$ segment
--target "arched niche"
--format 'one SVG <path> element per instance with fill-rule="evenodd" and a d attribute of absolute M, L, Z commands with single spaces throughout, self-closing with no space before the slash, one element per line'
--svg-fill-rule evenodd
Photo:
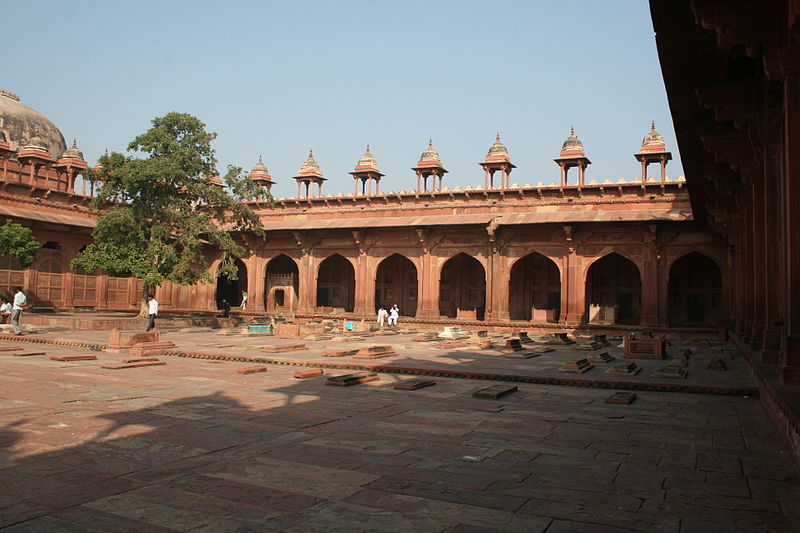
<path fill-rule="evenodd" d="M 712 327 L 719 325 L 721 308 L 722 290 L 721 271 L 716 262 L 707 256 L 697 252 L 692 252 L 674 261 L 670 270 L 668 285 L 669 313 L 669 323 L 673 326 Z"/>
<path fill-rule="evenodd" d="M 560 314 L 561 300 L 561 285 L 560 272 L 555 262 L 541 254 L 533 252 L 517 260 L 512 267 L 509 279 L 509 311 L 511 320 L 528 320 L 536 322 L 558 322 Z"/>
<path fill-rule="evenodd" d="M 375 306 L 387 309 L 396 304 L 399 308 L 402 316 L 415 316 L 417 307 L 418 285 L 417 269 L 413 262 L 401 254 L 393 254 L 382 261 L 378 266 L 376 276 Z"/>
<path fill-rule="evenodd" d="M 616 253 L 610 253 L 591 264 L 587 272 L 586 285 L 586 294 L 588 322 L 593 323 L 614 323 L 634 325 L 639 324 L 641 316 L 641 278 L 639 270 L 632 261 Z"/>
<path fill-rule="evenodd" d="M 237 280 L 229 279 L 223 276 L 217 276 L 216 293 L 215 295 L 217 306 L 221 306 L 222 300 L 226 300 L 232 307 L 240 305 L 242 298 L 242 293 L 247 291 L 247 269 L 241 259 L 236 259 L 234 263 L 237 268 Z"/>
<path fill-rule="evenodd" d="M 280 254 L 269 261 L 265 270 L 264 297 L 266 304 L 266 310 L 270 312 L 291 311 L 296 308 L 299 296 L 299 270 L 296 262 L 285 254 Z"/>
<path fill-rule="evenodd" d="M 449 259 L 441 268 L 439 289 L 440 315 L 453 318 L 459 318 L 483 320 L 485 313 L 486 287 L 486 278 L 484 266 L 475 258 L 462 252 Z"/>
<path fill-rule="evenodd" d="M 351 262 L 339 254 L 333 254 L 327 258 L 320 264 L 317 277 L 317 284 L 316 303 L 317 307 L 330 308 L 343 308 L 345 312 L 352 312 L 354 308 L 355 294 L 355 272 Z"/>

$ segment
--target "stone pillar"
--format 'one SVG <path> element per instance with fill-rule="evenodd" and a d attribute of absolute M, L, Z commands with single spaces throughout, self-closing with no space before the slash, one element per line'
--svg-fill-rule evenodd
<path fill-rule="evenodd" d="M 784 156 L 785 166 L 784 199 L 785 203 L 786 281 L 784 292 L 784 308 L 786 313 L 783 364 L 781 371 L 781 381 L 785 384 L 800 384 L 800 48 L 794 48 L 781 55 L 781 62 L 785 76 L 784 81 Z"/>
<path fill-rule="evenodd" d="M 356 259 L 355 272 L 355 291 L 354 314 L 364 317 L 370 317 L 374 314 L 375 308 L 375 270 L 369 268 L 369 263 L 370 257 L 361 251 Z"/>
<path fill-rule="evenodd" d="M 316 288 L 316 279 L 315 262 L 310 253 L 303 253 L 299 261 L 298 276 L 298 288 L 299 294 L 296 311 L 303 313 L 310 313 L 315 304 Z"/>
<path fill-rule="evenodd" d="M 753 234 L 753 248 L 754 252 L 752 257 L 753 267 L 753 299 L 752 303 L 753 315 L 752 328 L 750 344 L 752 350 L 761 350 L 766 317 L 765 302 L 766 283 L 765 274 L 766 241 L 763 237 L 765 224 L 764 188 L 761 182 L 763 175 L 756 177 L 752 185 L 753 189 L 753 224 L 751 230 Z"/>
<path fill-rule="evenodd" d="M 417 317 L 422 318 L 434 318 L 439 316 L 439 283 L 436 264 L 429 248 L 428 237 L 420 235 L 420 243 L 422 248 L 421 261 L 421 266 L 418 276 L 419 289 Z"/>
<path fill-rule="evenodd" d="M 585 258 L 579 257 L 576 252 L 576 247 L 570 244 L 569 249 L 569 254 L 565 256 L 565 268 L 566 278 L 562 283 L 562 322 L 568 326 L 577 326 L 583 323 L 586 312 L 586 280 L 583 274 L 583 266 L 586 262 Z"/>
<path fill-rule="evenodd" d="M 782 213 L 784 208 L 781 190 L 783 174 L 781 169 L 782 153 L 779 142 L 782 137 L 780 132 L 777 136 L 778 143 L 769 144 L 765 147 L 764 156 L 765 163 L 763 185 L 764 189 L 765 217 L 764 232 L 759 237 L 768 243 L 764 254 L 765 268 L 765 328 L 763 334 L 763 349 L 761 358 L 764 363 L 779 363 L 779 351 L 781 342 L 779 325 L 783 320 L 783 271 L 781 251 L 785 249 L 785 241 L 783 237 Z"/>
<path fill-rule="evenodd" d="M 510 320 L 509 304 L 510 276 L 510 270 L 507 266 L 509 262 L 509 259 L 496 250 L 489 256 L 489 263 L 492 273 L 490 277 L 492 281 L 492 288 L 490 293 L 492 298 L 491 309 L 491 314 L 487 313 L 486 320 L 503 321 Z M 489 286 L 487 283 L 487 291 Z"/>

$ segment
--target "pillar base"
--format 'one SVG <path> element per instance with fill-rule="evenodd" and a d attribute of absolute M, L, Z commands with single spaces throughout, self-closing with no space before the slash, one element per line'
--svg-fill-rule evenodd
<path fill-rule="evenodd" d="M 780 374 L 780 380 L 782 384 L 789 385 L 796 385 L 800 384 L 800 336 L 787 336 L 784 343 L 785 349 L 782 368 Z"/>
<path fill-rule="evenodd" d="M 576 314 L 568 313 L 566 316 L 566 320 L 564 321 L 564 325 L 570 327 L 575 327 L 579 326 L 583 324 L 583 314 Z"/>
<path fill-rule="evenodd" d="M 778 330 L 767 328 L 765 328 L 763 332 L 763 350 L 761 354 L 761 359 L 762 363 L 772 364 L 780 362 L 780 338 Z"/>

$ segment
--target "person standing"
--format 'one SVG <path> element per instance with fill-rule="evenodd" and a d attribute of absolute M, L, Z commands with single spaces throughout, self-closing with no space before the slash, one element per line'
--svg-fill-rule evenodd
<path fill-rule="evenodd" d="M 241 309 L 244 310 L 246 309 L 247 299 L 248 299 L 248 295 L 246 291 L 243 291 L 242 294 Z"/>
<path fill-rule="evenodd" d="M 377 321 L 380 329 L 383 329 L 384 323 L 386 318 L 388 314 L 386 310 L 381 306 L 378 311 L 377 317 Z"/>
<path fill-rule="evenodd" d="M 15 335 L 22 336 L 22 328 L 20 323 L 22 312 L 27 306 L 27 299 L 21 287 L 17 286 L 15 289 L 15 296 L 14 296 L 11 314 L 11 322 L 15 331 Z"/>
<path fill-rule="evenodd" d="M 221 307 L 223 311 L 223 318 L 229 318 L 230 316 L 231 305 L 230 304 L 226 299 L 223 299 L 221 303 Z"/>
<path fill-rule="evenodd" d="M 148 314 L 149 322 L 146 331 L 149 331 L 155 327 L 155 319 L 158 313 L 158 303 L 152 294 L 147 295 L 148 305 Z"/>

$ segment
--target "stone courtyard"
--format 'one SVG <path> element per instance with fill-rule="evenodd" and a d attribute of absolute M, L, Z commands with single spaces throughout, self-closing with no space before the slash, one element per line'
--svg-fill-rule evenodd
<path fill-rule="evenodd" d="M 642 370 L 635 376 L 607 376 L 603 362 L 581 375 L 557 371 L 565 362 L 588 356 L 576 343 L 530 358 L 516 358 L 470 345 L 441 349 L 439 341 L 423 342 L 415 331 L 336 341 L 221 334 L 207 328 L 166 328 L 160 337 L 176 346 L 153 358 L 164 365 L 106 370 L 131 356 L 102 351 L 110 332 L 42 329 L 37 334 L 0 340 L 1 469 L 0 524 L 4 531 L 46 532 L 123 531 L 345 531 L 704 532 L 797 531 L 800 526 L 800 478 L 785 443 L 766 415 L 744 362 L 732 345 L 698 335 L 671 339 L 668 354 L 690 347 L 687 378 L 651 378 L 650 373 L 668 361 L 635 360 Z M 395 354 L 375 360 L 321 356 L 325 352 L 354 350 L 377 345 L 391 346 Z M 327 377 L 377 369 L 376 380 L 350 387 L 325 386 Z M 498 399 L 475 398 L 472 393 L 496 385 L 518 389 Z M 612 386 L 636 393 L 632 404 L 607 404 Z M 435 385 L 417 390 L 397 390 L 394 385 L 413 379 L 435 381 Z M 298 380 L 295 371 L 322 368 L 325 375 Z M 727 370 L 706 370 L 709 361 L 722 354 Z M 613 343 L 604 349 L 619 362 L 630 362 Z M 49 357 L 95 356 L 97 360 L 55 361 Z M 284 352 L 274 350 L 294 343 L 306 347 Z M 263 371 L 240 374 L 257 365 Z"/>

